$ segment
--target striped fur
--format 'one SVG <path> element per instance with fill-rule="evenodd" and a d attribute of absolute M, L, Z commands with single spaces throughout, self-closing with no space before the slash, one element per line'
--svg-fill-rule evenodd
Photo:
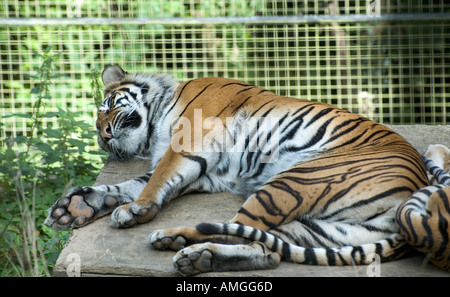
<path fill-rule="evenodd" d="M 284 260 L 290 261 L 301 264 L 320 265 L 344 265 L 367 264 L 373 263 L 375 254 L 380 256 L 380 260 L 384 262 L 396 259 L 404 252 L 408 251 L 407 244 L 399 234 L 395 233 L 387 238 L 378 241 L 374 243 L 363 244 L 359 246 L 327 247 L 305 247 L 290 243 L 271 233 L 271 231 L 266 232 L 240 224 L 234 224 L 226 223 L 222 224 L 216 223 L 203 223 L 196 226 L 196 229 L 203 234 L 212 234 L 235 235 L 254 241 L 263 243 L 271 250 L 280 254 Z"/>
<path fill-rule="evenodd" d="M 388 128 L 358 115 L 322 103 L 279 96 L 267 90 L 239 81 L 221 78 L 201 78 L 179 84 L 167 75 L 129 74 L 115 65 L 104 69 L 105 98 L 99 110 L 97 124 L 100 146 L 116 159 L 144 158 L 151 160 L 151 170 L 145 176 L 115 185 L 73 189 L 50 208 L 46 224 L 58 229 L 83 226 L 110 212 L 111 227 L 122 228 L 150 221 L 167 202 L 191 191 L 238 193 L 247 196 L 246 201 L 229 222 L 224 224 L 202 224 L 195 228 L 178 228 L 153 231 L 149 240 L 155 248 L 180 250 L 173 260 L 181 273 L 188 275 L 211 271 L 274 268 L 281 259 L 302 263 L 328 265 L 371 264 L 375 253 L 384 261 L 403 257 L 411 247 L 398 233 L 403 227 L 395 224 L 397 209 L 415 192 L 429 185 L 424 162 L 418 152 L 404 139 Z M 429 168 L 435 175 L 440 171 Z"/>
<path fill-rule="evenodd" d="M 428 171 L 432 177 L 430 179 L 434 184 L 419 190 L 409 197 L 398 209 L 396 219 L 400 234 L 405 238 L 408 243 L 418 250 L 426 254 L 430 261 L 444 270 L 450 272 L 450 176 L 448 172 L 449 168 L 445 161 L 450 155 L 450 150 L 442 145 L 430 145 L 423 157 Z"/>

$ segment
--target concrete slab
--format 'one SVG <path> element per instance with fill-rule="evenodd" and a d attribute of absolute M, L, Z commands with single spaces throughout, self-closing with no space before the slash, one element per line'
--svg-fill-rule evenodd
<path fill-rule="evenodd" d="M 54 276 L 65 276 L 77 274 L 84 276 L 179 276 L 172 265 L 173 251 L 157 251 L 151 248 L 148 243 L 148 235 L 155 229 L 183 226 L 194 226 L 199 222 L 225 221 L 231 218 L 244 201 L 242 196 L 225 193 L 203 194 L 188 195 L 178 198 L 162 209 L 155 219 L 149 223 L 141 225 L 128 229 L 113 229 L 108 226 L 109 217 L 104 217 L 85 227 L 73 230 L 70 239 L 61 253 L 54 268 Z M 415 256 L 409 258 L 382 264 L 374 269 L 374 265 L 364 266 L 330 267 L 304 265 L 282 262 L 278 268 L 273 270 L 246 271 L 202 274 L 201 276 L 267 276 L 316 277 L 368 276 L 379 272 L 380 276 L 450 276 L 450 273 L 445 272 L 427 262 L 425 256 Z M 422 153 L 430 143 L 441 143 L 450 147 L 450 126 L 414 126 L 397 126 L 391 127 L 402 135 L 409 141 Z M 124 162 L 109 162 L 102 170 L 95 184 L 112 184 L 138 176 L 148 171 L 148 163 L 141 161 Z"/>

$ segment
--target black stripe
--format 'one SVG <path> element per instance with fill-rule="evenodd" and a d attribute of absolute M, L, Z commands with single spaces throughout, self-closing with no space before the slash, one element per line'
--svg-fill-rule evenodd
<path fill-rule="evenodd" d="M 304 253 L 305 259 L 305 263 L 308 264 L 316 265 L 318 264 L 317 259 L 315 252 L 313 248 L 306 248 Z"/>
<path fill-rule="evenodd" d="M 215 116 L 218 117 L 223 113 L 223 112 L 229 108 L 229 105 L 227 105 Z"/>
<path fill-rule="evenodd" d="M 237 92 L 235 95 L 237 95 L 244 92 L 252 89 L 256 87 L 255 86 L 251 86 L 251 87 L 243 89 Z"/>
<path fill-rule="evenodd" d="M 290 232 L 290 230 L 284 230 L 277 227 L 269 231 L 269 233 L 273 234 L 272 231 L 275 232 L 279 233 L 286 237 L 291 241 L 295 243 L 297 245 L 302 245 L 302 242 L 298 240 L 300 238 L 296 236 L 294 236 L 293 232 Z"/>
<path fill-rule="evenodd" d="M 180 92 L 177 98 L 174 102 L 170 108 L 167 112 L 167 114 L 170 113 L 170 112 L 175 106 L 178 102 L 178 101 L 180 98 L 186 87 L 192 82 L 194 81 L 192 80 L 187 82 L 186 82 Z"/>
<path fill-rule="evenodd" d="M 375 252 L 377 255 L 381 255 L 383 251 L 383 248 L 381 243 L 377 242 L 376 244 L 375 242 L 376 250 L 375 248 Z"/>
<path fill-rule="evenodd" d="M 236 235 L 242 237 L 242 236 L 244 233 L 244 225 L 240 224 L 238 224 L 238 229 L 236 231 Z"/>
<path fill-rule="evenodd" d="M 114 186 L 116 190 L 120 195 L 121 191 L 121 190 L 119 186 L 115 185 Z"/>
<path fill-rule="evenodd" d="M 291 260 L 291 256 L 290 245 L 286 242 L 283 241 L 282 244 L 282 255 L 285 259 L 290 260 Z"/>
<path fill-rule="evenodd" d="M 261 117 L 263 118 L 267 116 L 271 111 L 272 113 L 272 109 L 273 110 L 278 106 L 273 106 L 270 108 L 265 112 L 264 113 Z M 259 120 L 258 123 L 259 125 Z"/>
<path fill-rule="evenodd" d="M 265 89 L 263 89 L 261 90 L 257 93 L 257 95 L 261 94 L 265 92 L 271 92 Z"/>
<path fill-rule="evenodd" d="M 449 224 L 448 217 L 448 213 L 442 214 L 441 210 L 438 210 L 439 222 L 438 226 L 439 230 L 439 232 L 442 237 L 441 243 L 439 248 L 435 253 L 435 258 L 439 258 L 443 256 L 444 254 L 448 249 L 449 239 L 449 235 L 447 231 L 448 229 Z M 443 201 L 448 204 L 448 198 L 444 197 Z M 430 246 L 432 246 L 431 243 Z M 442 194 L 441 197 L 442 199 Z"/>
<path fill-rule="evenodd" d="M 338 125 L 331 131 L 331 135 L 332 135 L 338 131 L 340 129 L 351 124 L 352 123 L 356 122 L 360 122 L 362 120 L 360 119 L 352 119 L 345 121 Z"/>
<path fill-rule="evenodd" d="M 219 228 L 216 224 L 206 223 L 199 223 L 196 227 L 195 226 L 196 230 L 203 234 L 211 235 L 212 234 L 221 234 L 221 230 Z"/>
<path fill-rule="evenodd" d="M 311 220 L 300 218 L 302 219 L 298 219 L 299 222 L 313 232 L 311 234 L 319 243 L 323 242 L 316 236 L 316 234 L 323 238 L 324 238 L 332 242 L 336 245 L 340 245 L 340 242 L 336 242 L 329 234 L 329 233 L 319 226 L 318 224 Z M 325 246 L 327 245 L 323 243 L 319 246 Z"/>
<path fill-rule="evenodd" d="M 324 123 L 323 123 L 321 127 L 318 128 L 317 133 L 315 133 L 313 137 L 304 145 L 300 147 L 296 147 L 295 149 L 296 151 L 300 151 L 308 148 L 315 145 L 316 144 L 323 139 L 324 135 L 326 134 L 326 130 L 328 126 L 334 118 L 334 117 L 329 119 Z M 291 147 L 291 151 L 293 150 Z"/>
<path fill-rule="evenodd" d="M 328 265 L 333 266 L 337 265 L 336 264 L 336 259 L 334 250 L 330 249 L 332 248 L 327 248 L 326 250 L 326 254 Z"/>
<path fill-rule="evenodd" d="M 339 252 L 335 254 L 339 257 L 339 258 L 341 262 L 342 263 L 344 264 L 342 265 L 349 265 L 349 264 L 345 259 L 343 255 Z"/>
<path fill-rule="evenodd" d="M 304 106 L 303 106 L 295 111 L 291 116 L 295 116 L 298 113 L 302 111 L 307 108 L 309 109 L 305 112 L 300 115 L 303 116 L 307 114 L 312 110 L 314 109 L 316 104 L 312 103 Z"/>
<path fill-rule="evenodd" d="M 413 212 L 413 209 L 408 209 L 405 211 L 403 211 L 404 215 L 404 219 L 398 220 L 398 223 L 401 228 L 408 236 L 408 241 L 412 244 L 417 242 L 418 236 L 416 232 L 415 233 L 414 225 L 411 219 L 411 212 Z"/>
<path fill-rule="evenodd" d="M 143 182 L 148 183 L 151 176 L 152 175 L 148 176 L 146 173 L 146 175 L 138 177 L 138 178 L 135 179 L 139 181 L 145 181 Z"/>
<path fill-rule="evenodd" d="M 324 144 L 329 143 L 347 134 L 353 132 L 357 127 L 358 129 L 359 125 L 362 121 L 363 120 L 350 120 L 345 122 L 347 126 L 348 125 L 351 123 L 355 123 L 354 125 L 339 133 L 329 138 Z M 336 128 L 330 133 L 333 134 L 337 131 L 337 128 Z M 343 124 L 341 124 L 340 127 L 341 129 L 343 126 Z M 360 136 L 362 135 L 357 135 L 358 138 L 362 137 Z M 366 131 L 367 130 L 363 131 L 366 132 Z"/>
<path fill-rule="evenodd" d="M 346 142 L 343 143 L 339 145 L 334 146 L 333 149 L 337 149 L 343 147 L 347 145 L 352 144 L 358 140 L 361 140 L 362 136 L 368 131 L 366 130 L 361 134 L 357 135 L 351 139 Z"/>
<path fill-rule="evenodd" d="M 397 193 L 400 192 L 414 192 L 414 189 L 412 189 L 408 187 L 396 187 L 391 189 L 390 189 L 372 197 L 369 199 L 359 201 L 347 207 L 342 208 L 339 210 L 330 215 L 330 217 L 334 216 L 343 211 L 345 211 L 349 209 L 355 209 L 362 206 L 368 205 L 378 200 L 383 199 L 386 197 L 392 196 Z M 333 198 L 328 201 L 324 207 L 325 210 L 330 204 L 331 204 L 337 200 L 335 195 Z"/>
<path fill-rule="evenodd" d="M 241 214 L 242 214 L 250 218 L 251 219 L 256 221 L 257 219 L 257 217 L 256 217 L 248 211 L 243 207 L 240 208 L 242 209 L 239 209 L 238 213 Z"/>
<path fill-rule="evenodd" d="M 368 137 L 363 140 L 365 141 L 363 141 L 354 147 L 356 148 L 360 147 L 370 142 L 372 143 L 378 140 L 390 135 L 395 134 L 395 133 L 386 130 L 383 130 L 374 132 L 372 131 Z M 371 139 L 374 138 L 376 139 Z M 383 135 L 380 135 L 381 134 Z"/>
<path fill-rule="evenodd" d="M 269 247 L 271 250 L 276 252 L 278 251 L 278 247 L 280 243 L 281 242 L 283 241 L 280 240 L 276 237 L 275 236 L 271 247 Z M 272 235 L 274 234 L 268 233 Z"/>
<path fill-rule="evenodd" d="M 282 210 L 277 207 L 274 201 L 272 196 L 268 191 L 264 190 L 261 189 L 254 193 L 254 196 L 256 199 L 265 210 L 267 213 L 273 216 L 281 215 L 282 214 Z M 269 198 L 268 199 L 269 204 L 266 203 L 265 198 Z M 262 194 L 266 197 L 262 197 L 261 195 Z"/>
<path fill-rule="evenodd" d="M 248 239 L 252 240 L 253 241 L 257 240 L 256 239 L 256 236 L 258 232 L 258 231 L 257 229 L 253 229 L 253 230 L 249 236 L 248 235 Z"/>
<path fill-rule="evenodd" d="M 231 112 L 231 115 L 234 115 L 238 110 L 240 108 L 251 98 L 253 97 L 251 96 L 248 97 L 238 106 Z"/>
<path fill-rule="evenodd" d="M 301 108 L 295 112 L 292 116 L 293 116 L 300 111 L 301 111 L 309 107 L 307 110 L 298 116 L 291 120 L 281 132 L 281 134 L 285 135 L 281 138 L 280 143 L 284 143 L 287 139 L 291 139 L 297 132 L 299 128 L 303 123 L 303 119 L 305 115 L 309 114 L 314 108 L 314 106 L 308 105 Z M 286 134 L 284 134 L 285 132 L 293 123 L 296 123 L 294 127 L 292 127 L 290 131 Z"/>
<path fill-rule="evenodd" d="M 198 156 L 196 156 L 185 154 L 180 154 L 184 157 L 193 161 L 197 162 L 199 165 L 200 166 L 200 170 L 199 177 L 203 176 L 206 173 L 207 169 L 207 163 L 206 159 Z"/>
<path fill-rule="evenodd" d="M 204 91 L 212 85 L 212 83 L 208 85 L 203 88 L 190 102 L 186 105 L 185 109 L 181 112 L 179 116 L 181 117 L 185 111 L 186 111 L 190 104 L 192 104 Z"/>
<path fill-rule="evenodd" d="M 231 85 L 247 86 L 252 86 L 249 84 L 236 82 L 232 82 L 230 83 L 224 84 L 221 88 L 221 89 Z"/>
<path fill-rule="evenodd" d="M 137 101 L 137 96 L 138 94 L 131 91 L 130 88 L 126 87 L 124 87 L 118 90 L 121 91 L 128 93 L 134 100 L 135 101 Z"/>
<path fill-rule="evenodd" d="M 438 193 L 445 207 L 446 213 L 450 213 L 450 200 L 447 195 L 445 191 L 443 191 L 443 187 L 442 189 L 438 191 Z"/>
<path fill-rule="evenodd" d="M 272 102 L 273 100 L 274 102 L 273 98 L 272 100 L 270 100 L 261 105 L 261 106 L 254 111 L 250 114 L 250 117 L 252 117 L 257 113 L 266 105 Z"/>
<path fill-rule="evenodd" d="M 356 246 L 352 248 L 351 256 L 353 260 L 354 260 L 357 265 L 362 263 L 361 259 L 362 260 L 364 260 L 366 256 L 362 247 L 360 246 Z M 360 256 L 360 261 L 356 261 L 356 255 L 359 254 Z"/>
<path fill-rule="evenodd" d="M 336 109 L 331 107 L 322 110 L 313 117 L 305 126 L 305 128 L 309 127 L 312 124 L 332 111 Z"/>

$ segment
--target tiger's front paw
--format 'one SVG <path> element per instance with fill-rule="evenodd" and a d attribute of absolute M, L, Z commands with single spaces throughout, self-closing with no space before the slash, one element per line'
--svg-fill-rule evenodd
<path fill-rule="evenodd" d="M 153 219 L 159 210 L 159 207 L 153 203 L 149 206 L 142 206 L 135 202 L 129 204 L 121 206 L 115 209 L 111 215 L 110 220 L 110 226 L 116 228 L 125 228 L 133 226 L 138 223 L 140 224 L 145 223 Z"/>

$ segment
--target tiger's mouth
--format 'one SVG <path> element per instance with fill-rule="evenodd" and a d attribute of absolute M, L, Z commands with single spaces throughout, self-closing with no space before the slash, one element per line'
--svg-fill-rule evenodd
<path fill-rule="evenodd" d="M 123 149 L 119 142 L 117 138 L 113 138 L 106 140 L 105 140 L 101 133 L 102 132 L 98 132 L 98 138 L 97 136 L 98 143 L 101 148 L 108 153 L 110 159 L 122 161 L 124 161 L 128 160 L 132 158 L 132 154 Z"/>
<path fill-rule="evenodd" d="M 135 139 L 131 132 L 131 138 L 129 132 L 123 130 L 119 133 L 113 134 L 114 136 L 112 138 L 105 140 L 100 131 L 98 133 L 97 138 L 99 145 L 102 149 L 108 153 L 110 159 L 121 161 L 126 161 L 138 158 L 145 158 L 144 143 L 142 139 Z"/>

